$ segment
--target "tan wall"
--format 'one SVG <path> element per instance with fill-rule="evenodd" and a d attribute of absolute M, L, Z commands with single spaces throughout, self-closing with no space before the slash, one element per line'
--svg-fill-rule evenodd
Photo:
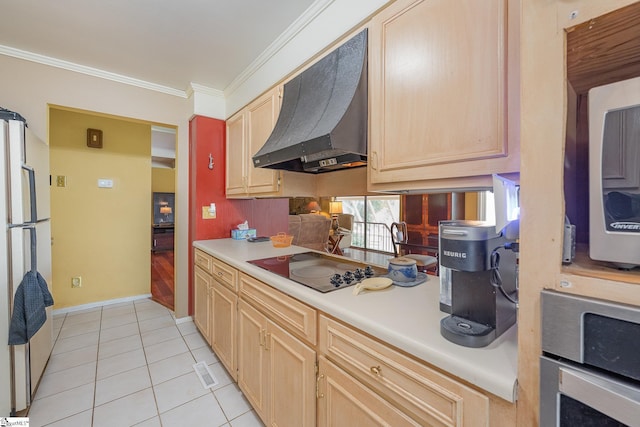
<path fill-rule="evenodd" d="M 54 184 L 51 188 L 52 255 L 55 309 L 113 299 L 150 293 L 150 237 L 149 214 L 151 203 L 151 156 L 150 152 L 151 130 L 149 125 L 107 117 L 51 108 L 49 119 L 50 165 Z M 87 148 L 86 143 L 86 128 L 103 130 L 103 149 Z M 99 188 L 96 181 L 100 178 L 113 179 L 113 188 Z M 54 182 L 57 175 L 67 176 L 67 187 L 57 187 Z M 82 288 L 72 288 L 70 279 L 75 276 L 82 276 Z"/>
<path fill-rule="evenodd" d="M 69 106 L 85 110 L 133 118 L 168 127 L 177 127 L 176 187 L 186 190 L 176 192 L 176 207 L 179 212 L 188 212 L 188 170 L 189 148 L 188 121 L 191 114 L 189 99 L 158 92 L 66 70 L 0 55 L 0 68 L 11 74 L 11 79 L 0 79 L 0 90 L 4 107 L 21 113 L 28 121 L 30 129 L 43 140 L 48 142 L 48 105 Z M 176 281 L 175 286 L 175 311 L 177 317 L 188 316 L 188 276 L 191 269 L 188 265 L 188 255 L 191 250 L 188 240 L 188 217 L 178 215 L 175 230 L 176 247 L 175 258 Z"/>
<path fill-rule="evenodd" d="M 152 168 L 152 192 L 175 192 L 175 169 L 165 168 Z"/>

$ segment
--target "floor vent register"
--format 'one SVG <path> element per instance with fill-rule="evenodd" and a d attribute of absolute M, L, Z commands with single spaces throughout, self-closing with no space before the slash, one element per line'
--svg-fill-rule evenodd
<path fill-rule="evenodd" d="M 198 377 L 204 388 L 211 388 L 215 386 L 219 383 L 218 379 L 213 375 L 205 361 L 194 363 L 193 367 Z"/>

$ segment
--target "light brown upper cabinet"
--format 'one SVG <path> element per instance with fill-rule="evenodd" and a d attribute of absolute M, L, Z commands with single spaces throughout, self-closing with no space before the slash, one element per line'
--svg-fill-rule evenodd
<path fill-rule="evenodd" d="M 242 110 L 227 120 L 227 154 L 226 193 L 227 197 L 246 197 L 256 195 L 274 195 L 279 191 L 280 177 L 280 172 L 272 169 L 253 168 L 252 157 L 265 143 L 275 126 L 280 109 L 280 87 L 275 87 L 252 102 Z"/>
<path fill-rule="evenodd" d="M 280 112 L 283 86 L 279 84 L 253 101 L 240 111 L 226 121 L 227 133 L 226 142 L 227 146 L 226 194 L 227 198 L 270 197 L 282 197 L 311 196 L 315 195 L 316 187 L 314 175 L 254 167 L 252 157 L 266 142 L 274 128 Z"/>
<path fill-rule="evenodd" d="M 508 0 L 398 0 L 373 18 L 370 25 L 369 54 L 370 131 L 368 167 L 370 191 L 488 186 L 491 173 L 519 172 L 519 128 L 517 28 L 509 28 L 509 23 L 517 21 L 519 11 L 507 9 Z"/>

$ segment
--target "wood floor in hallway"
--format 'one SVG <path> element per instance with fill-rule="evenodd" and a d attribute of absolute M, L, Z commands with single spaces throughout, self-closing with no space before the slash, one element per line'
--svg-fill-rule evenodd
<path fill-rule="evenodd" d="M 151 294 L 153 300 L 174 311 L 174 251 L 163 251 L 161 252 L 152 252 L 151 259 Z"/>

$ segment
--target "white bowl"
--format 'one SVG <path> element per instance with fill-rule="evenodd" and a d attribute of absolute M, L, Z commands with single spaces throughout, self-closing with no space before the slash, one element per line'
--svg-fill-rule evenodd
<path fill-rule="evenodd" d="M 417 269 L 416 260 L 408 258 L 402 257 L 397 257 L 389 260 L 388 271 L 388 277 L 392 279 L 395 282 L 414 282 L 417 278 Z"/>

